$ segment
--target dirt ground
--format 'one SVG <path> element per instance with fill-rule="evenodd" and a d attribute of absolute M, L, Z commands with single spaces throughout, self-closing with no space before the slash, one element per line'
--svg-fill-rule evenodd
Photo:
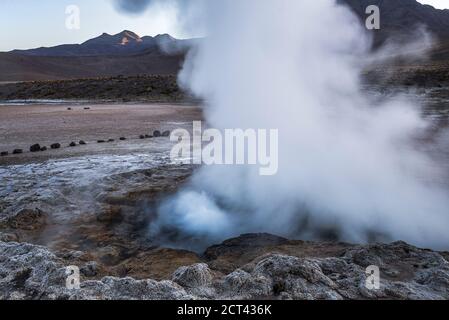
<path fill-rule="evenodd" d="M 45 105 L 0 105 L 0 152 L 8 151 L 10 155 L 0 157 L 0 165 L 6 165 L 48 160 L 48 159 L 97 154 L 125 154 L 137 149 L 143 141 L 139 139 L 140 135 L 152 135 L 155 130 L 172 130 L 181 127 L 191 126 L 192 121 L 202 119 L 200 107 L 190 105 L 160 104 L 100 104 L 96 105 L 84 104 L 59 104 Z M 52 144 L 57 143 L 61 144 L 61 149 L 34 153 L 29 152 L 30 146 L 37 143 L 48 148 Z M 87 145 L 72 147 L 68 147 L 71 142 L 79 143 L 80 140 L 86 141 Z M 19 155 L 11 155 L 14 149 L 23 149 L 24 153 Z M 112 138 L 114 142 L 98 144 L 98 139 L 107 141 Z M 120 141 L 120 137 L 125 137 L 126 141 Z"/>

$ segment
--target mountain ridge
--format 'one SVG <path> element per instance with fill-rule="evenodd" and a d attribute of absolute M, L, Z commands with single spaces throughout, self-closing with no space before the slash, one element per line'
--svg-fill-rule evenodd
<path fill-rule="evenodd" d="M 112 35 L 105 33 L 79 44 L 65 44 L 53 47 L 24 50 L 15 50 L 8 52 L 0 52 L 0 82 L 15 81 L 52 80 L 116 76 L 120 75 L 131 76 L 146 74 L 177 74 L 181 67 L 187 51 L 197 39 L 182 40 L 176 39 L 168 34 L 162 34 L 154 37 L 148 36 L 141 36 L 129 30 L 123 30 L 122 32 Z M 429 32 L 434 35 L 438 42 L 432 57 L 433 61 L 449 61 L 449 10 L 440 10 L 428 5 L 424 5 L 414 0 L 336 0 L 337 3 L 348 6 L 359 18 L 362 24 L 368 16 L 365 11 L 368 5 L 378 5 L 381 11 L 381 29 L 374 31 L 373 39 L 375 48 L 380 47 L 389 39 L 394 39 L 395 43 L 406 42 L 411 39 L 416 40 L 415 30 L 424 24 Z"/>
<path fill-rule="evenodd" d="M 148 36 L 141 37 L 132 31 L 126 30 L 113 35 L 104 33 L 99 36 L 88 40 L 80 44 L 65 44 L 49 47 L 44 47 L 22 50 L 14 50 L 7 52 L 9 53 L 30 56 L 62 57 L 79 56 L 117 55 L 129 55 L 143 53 L 149 50 L 156 50 L 168 44 L 174 45 L 179 41 L 183 41 L 174 38 L 167 34 L 161 34 L 154 37 Z"/>

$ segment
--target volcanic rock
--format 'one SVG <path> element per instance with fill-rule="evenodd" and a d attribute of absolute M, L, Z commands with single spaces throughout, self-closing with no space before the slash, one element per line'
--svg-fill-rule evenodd
<path fill-rule="evenodd" d="M 39 209 L 22 209 L 14 214 L 0 220 L 0 226 L 5 226 L 9 228 L 22 230 L 26 230 L 30 231 L 39 229 L 43 228 L 46 224 L 46 219 L 47 215 Z"/>
<path fill-rule="evenodd" d="M 169 137 L 171 132 L 167 130 L 168 131 L 164 131 L 162 134 L 163 137 Z"/>
<path fill-rule="evenodd" d="M 42 146 L 44 147 L 41 147 L 40 151 L 42 152 L 47 151 L 47 147 L 46 146 Z"/>
<path fill-rule="evenodd" d="M 79 143 L 79 145 L 86 145 L 86 142 L 82 140 L 80 140 Z"/>
<path fill-rule="evenodd" d="M 173 281 L 137 280 L 130 278 L 105 277 L 100 280 L 82 280 L 80 290 L 68 291 L 65 286 L 67 261 L 43 247 L 28 244 L 8 243 L 0 242 L 0 299 L 141 299 L 167 299 L 171 300 L 184 299 L 306 299 L 310 300 L 323 299 L 329 300 L 352 299 L 449 299 L 449 264 L 440 253 L 429 250 L 419 249 L 402 242 L 361 246 L 347 246 L 343 254 L 324 258 L 300 257 L 277 253 L 274 247 L 271 253 L 258 257 L 256 263 L 247 264 L 227 274 L 217 273 L 205 263 L 199 263 L 179 268 L 172 275 Z M 371 290 L 366 287 L 366 264 L 377 263 L 381 271 L 381 286 L 379 290 Z M 99 266 L 94 262 L 82 264 L 80 270 L 82 275 L 89 278 L 94 277 Z M 234 239 L 233 243 L 240 242 L 241 247 L 242 239 Z M 303 245 L 313 245 L 304 241 Z M 315 248 L 319 248 L 320 244 L 314 244 Z M 117 251 L 111 247 L 109 251 Z"/>
<path fill-rule="evenodd" d="M 15 149 L 13 152 L 13 154 L 22 154 L 23 152 L 23 150 L 21 149 Z"/>
<path fill-rule="evenodd" d="M 86 264 L 82 267 L 80 269 L 81 274 L 82 274 L 87 277 L 95 277 L 98 273 L 98 264 L 95 262 L 93 261 Z"/>
<path fill-rule="evenodd" d="M 41 150 L 41 146 L 39 144 L 35 144 L 30 147 L 30 152 L 37 152 Z"/>
<path fill-rule="evenodd" d="M 5 151 L 6 152 L 2 152 L 1 151 L 0 156 L 4 157 L 2 156 L 8 156 L 9 154 L 9 152 Z"/>
<path fill-rule="evenodd" d="M 71 147 L 75 147 L 76 145 L 76 143 L 74 142 L 72 142 L 68 145 Z"/>
<path fill-rule="evenodd" d="M 173 273 L 172 281 L 181 285 L 182 286 L 190 288 L 206 287 L 211 285 L 213 276 L 207 264 L 202 263 L 186 267 L 186 266 L 180 268 Z"/>
<path fill-rule="evenodd" d="M 51 145 L 51 149 L 57 149 L 61 148 L 61 144 L 57 143 L 55 143 Z"/>
<path fill-rule="evenodd" d="M 153 132 L 153 136 L 156 137 L 161 137 L 162 134 L 161 133 L 159 130 L 157 130 Z"/>

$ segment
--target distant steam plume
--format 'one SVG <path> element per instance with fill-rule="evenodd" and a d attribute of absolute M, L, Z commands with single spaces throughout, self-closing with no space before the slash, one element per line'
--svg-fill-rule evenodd
<path fill-rule="evenodd" d="M 432 183 L 432 179 L 443 174 L 438 164 L 413 148 L 410 142 L 412 136 L 428 125 L 419 115 L 418 106 L 400 96 L 375 104 L 362 92 L 360 85 L 361 61 L 370 55 L 371 43 L 360 23 L 347 8 L 336 5 L 334 0 L 222 0 L 204 2 L 201 9 L 208 36 L 189 57 L 180 76 L 180 81 L 194 93 L 206 101 L 205 116 L 210 126 L 220 129 L 231 128 L 279 128 L 279 174 L 271 177 L 259 177 L 257 168 L 241 166 L 227 167 L 204 167 L 196 174 L 188 187 L 160 207 L 158 220 L 151 224 L 151 234 L 159 238 L 169 230 L 176 231 L 183 246 L 197 247 L 245 232 L 269 232 L 290 237 L 311 239 L 332 236 L 345 241 L 362 242 L 373 240 L 403 240 L 422 246 L 449 247 L 449 196 L 447 190 Z"/>
<path fill-rule="evenodd" d="M 149 6 L 155 0 L 114 0 L 115 4 L 118 9 L 129 13 L 136 14 L 140 13 L 146 10 Z"/>

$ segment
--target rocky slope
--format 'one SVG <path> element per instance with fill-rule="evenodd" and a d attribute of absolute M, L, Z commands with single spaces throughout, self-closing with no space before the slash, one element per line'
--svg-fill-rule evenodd
<path fill-rule="evenodd" d="M 239 259 L 231 259 L 230 253 L 247 261 L 240 261 L 232 272 L 224 273 L 214 267 L 214 260 L 209 261 L 204 257 L 204 262 L 181 267 L 174 272 L 169 279 L 158 281 L 148 279 L 138 280 L 131 278 L 106 277 L 97 280 L 93 279 L 98 265 L 94 262 L 88 262 L 81 266 L 81 282 L 80 289 L 70 290 L 66 288 L 67 270 L 68 261 L 56 253 L 51 252 L 46 248 L 29 244 L 10 243 L 0 242 L 0 299 L 206 299 L 330 299 L 334 300 L 351 299 L 449 299 L 449 263 L 440 253 L 416 248 L 401 242 L 385 245 L 356 246 L 294 242 L 264 234 L 246 235 L 213 248 L 215 258 L 226 256 L 233 264 Z M 368 290 L 365 285 L 366 276 L 365 271 L 369 265 L 377 265 L 382 269 L 380 290 Z M 306 253 L 308 249 L 318 247 L 325 250 L 339 245 L 341 249 L 324 257 L 315 257 L 319 251 Z M 254 250 L 261 251 L 254 259 L 246 257 L 248 251 L 254 254 Z M 293 252 L 302 252 L 304 256 L 283 253 L 287 248 Z M 69 252 L 73 256 L 78 256 L 83 253 Z"/>

